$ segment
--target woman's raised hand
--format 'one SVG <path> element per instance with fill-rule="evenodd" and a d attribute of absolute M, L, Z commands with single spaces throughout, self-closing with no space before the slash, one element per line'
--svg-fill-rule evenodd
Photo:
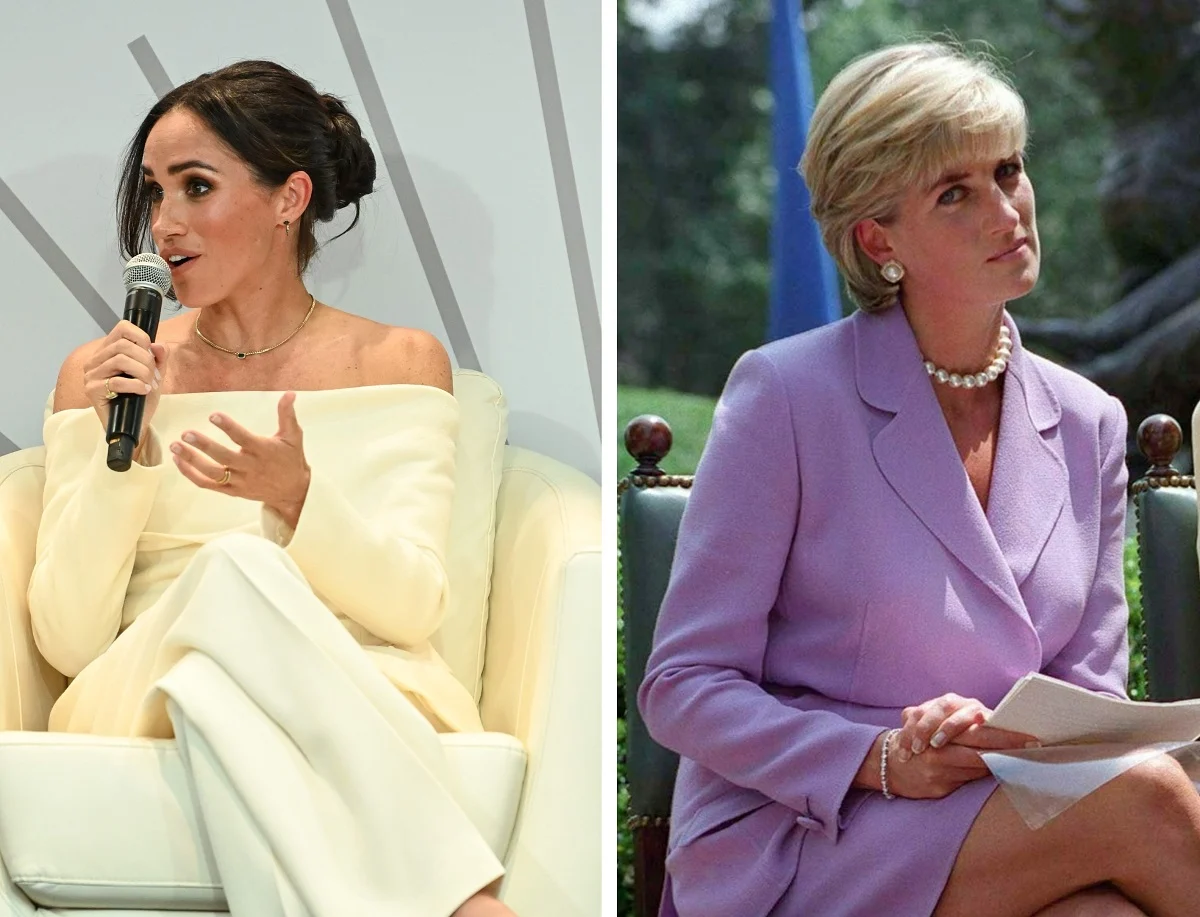
<path fill-rule="evenodd" d="M 151 342 L 148 333 L 127 320 L 122 319 L 92 353 L 84 364 L 84 393 L 107 430 L 111 399 L 108 394 L 130 393 L 146 396 L 140 442 L 144 442 L 144 433 L 157 407 L 161 391 L 160 383 L 168 355 L 165 345 Z"/>
<path fill-rule="evenodd" d="M 989 772 L 979 755 L 980 750 L 996 750 L 1031 747 L 1038 745 L 1036 737 L 994 728 L 986 724 L 991 711 L 978 700 L 950 693 L 902 711 L 902 727 L 895 734 L 889 752 L 889 789 L 893 794 L 910 798 L 940 798 L 967 782 L 986 776 Z"/>
<path fill-rule="evenodd" d="M 303 435 L 294 410 L 296 392 L 286 392 L 278 403 L 279 430 L 274 436 L 264 437 L 252 433 L 223 413 L 214 413 L 209 420 L 225 433 L 240 448 L 231 449 L 196 431 L 189 430 L 182 434 L 182 442 L 173 442 L 170 447 L 176 464 L 185 477 L 202 488 L 223 491 L 232 495 L 259 502 L 276 513 L 294 529 L 296 525 L 308 491 L 310 472 L 303 450 Z"/>

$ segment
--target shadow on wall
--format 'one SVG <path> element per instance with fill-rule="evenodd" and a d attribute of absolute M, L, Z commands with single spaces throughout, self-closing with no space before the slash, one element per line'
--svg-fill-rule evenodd
<path fill-rule="evenodd" d="M 496 379 L 497 371 L 491 345 L 491 321 L 496 302 L 493 263 L 495 257 L 494 226 L 491 215 L 479 195 L 460 174 L 449 171 L 432 160 L 419 156 L 410 156 L 408 161 L 417 193 L 461 315 L 481 371 Z M 388 180 L 386 193 L 396 195 Z M 459 354 L 455 354 L 455 361 L 464 366 Z M 446 305 L 438 302 L 440 312 Z M 443 311 L 443 323 L 449 318 Z M 406 213 L 405 218 L 417 216 Z M 403 315 L 402 303 L 399 314 Z"/>
<path fill-rule="evenodd" d="M 506 316 L 502 320 L 525 322 L 529 333 L 522 336 L 523 352 L 518 354 L 496 354 L 490 334 L 496 306 L 495 247 L 494 224 L 482 200 L 462 177 L 425 158 L 415 157 L 408 159 L 416 186 L 482 371 L 505 387 L 505 376 L 515 371 L 537 371 L 540 348 L 547 346 L 544 336 L 538 334 L 538 316 L 534 313 Z M 512 408 L 510 397 L 509 442 L 546 453 L 584 472 L 597 481 L 600 477 L 600 459 L 595 446 L 585 435 L 547 416 Z M 571 379 L 588 386 L 587 366 L 568 367 Z M 533 273 L 539 269 L 531 253 L 527 269 Z M 512 246 L 509 250 L 520 251 L 521 246 Z M 573 308 L 573 304 L 564 303 L 563 308 Z"/>
<path fill-rule="evenodd" d="M 516 445 L 537 444 L 528 446 L 536 451 L 549 454 L 586 474 L 594 480 L 599 481 L 601 473 L 600 460 L 596 454 L 594 444 L 578 431 L 545 416 L 523 411 L 509 411 L 509 442 Z"/>
<path fill-rule="evenodd" d="M 373 231 L 377 216 L 375 208 L 364 204 L 358 224 L 345 235 L 335 239 L 338 234 L 346 230 L 353 218 L 353 208 L 342 209 L 331 223 L 319 225 L 317 229 L 318 250 L 311 262 L 306 275 L 314 285 L 321 285 L 320 298 L 344 310 L 362 314 L 362 309 L 353 303 L 347 303 L 346 298 L 352 286 L 351 277 L 364 268 L 365 249 L 364 242 L 365 235 Z"/>

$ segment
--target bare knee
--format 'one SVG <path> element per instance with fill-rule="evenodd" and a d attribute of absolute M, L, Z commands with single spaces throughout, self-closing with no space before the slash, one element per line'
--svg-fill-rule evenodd
<path fill-rule="evenodd" d="M 1132 768 L 1111 782 L 1111 791 L 1104 796 L 1105 807 L 1099 812 L 1113 862 L 1111 879 L 1124 889 L 1127 880 L 1176 861 L 1194 862 L 1200 858 L 1200 794 L 1181 765 L 1168 755 L 1159 755 Z M 1142 838 L 1154 838 L 1154 843 L 1143 843 Z"/>
<path fill-rule="evenodd" d="M 1084 889 L 1056 902 L 1038 913 L 1035 917 L 1146 917 L 1146 912 L 1127 898 L 1113 887 L 1105 885 Z"/>
<path fill-rule="evenodd" d="M 1119 802 L 1132 807 L 1135 814 L 1145 820 L 1151 829 L 1160 829 L 1183 825 L 1196 829 L 1196 816 L 1200 811 L 1200 798 L 1192 781 L 1178 761 L 1168 755 L 1160 754 L 1131 768 L 1112 782 Z"/>

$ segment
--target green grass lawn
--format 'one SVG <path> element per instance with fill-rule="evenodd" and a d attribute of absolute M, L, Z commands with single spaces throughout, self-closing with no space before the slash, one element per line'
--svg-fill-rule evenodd
<path fill-rule="evenodd" d="M 670 453 L 661 464 L 663 471 L 670 474 L 691 474 L 695 470 L 711 425 L 716 399 L 666 390 L 653 390 L 624 386 L 618 386 L 618 427 L 616 439 L 618 478 L 624 477 L 636 464 L 626 451 L 624 444 L 624 431 L 629 421 L 640 414 L 655 414 L 666 420 L 672 429 L 673 443 Z"/>

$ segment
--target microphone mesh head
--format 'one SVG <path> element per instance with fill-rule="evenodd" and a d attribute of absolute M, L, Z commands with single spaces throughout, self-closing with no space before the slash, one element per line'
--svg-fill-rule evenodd
<path fill-rule="evenodd" d="M 123 282 L 127 291 L 137 286 L 148 286 L 157 290 L 162 295 L 166 295 L 172 284 L 172 280 L 168 264 L 159 255 L 152 253 L 137 254 L 127 262 L 123 274 Z"/>

